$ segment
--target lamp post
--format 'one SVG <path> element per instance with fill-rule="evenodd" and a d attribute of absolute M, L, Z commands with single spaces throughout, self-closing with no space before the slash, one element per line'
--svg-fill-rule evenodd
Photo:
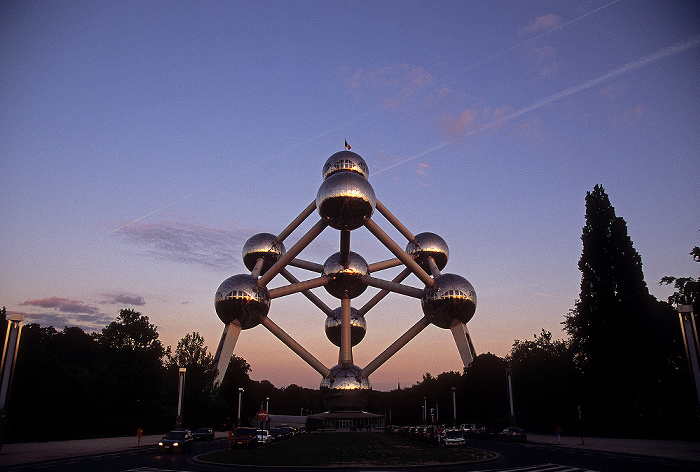
<path fill-rule="evenodd" d="M 178 377 L 178 399 L 177 404 L 176 425 L 176 429 L 180 429 L 182 426 L 182 408 L 184 393 L 185 376 L 186 372 L 186 368 L 179 368 Z"/>
<path fill-rule="evenodd" d="M 453 425 L 455 428 L 457 424 L 456 403 L 456 387 L 451 387 L 453 403 Z"/>
<path fill-rule="evenodd" d="M 0 448 L 2 444 L 2 439 L 4 432 L 4 427 L 6 419 L 8 398 L 14 372 L 21 333 L 23 319 L 24 315 L 19 313 L 12 313 L 7 317 L 9 318 L 6 332 L 5 341 L 0 368 L 2 372 L 0 387 Z"/>
<path fill-rule="evenodd" d="M 237 416 L 237 420 L 236 427 L 240 426 L 241 422 L 241 414 L 242 396 L 244 389 L 240 387 L 239 386 L 238 392 L 239 390 L 238 409 Z"/>
<path fill-rule="evenodd" d="M 424 396 L 423 415 L 423 419 L 424 425 L 427 425 L 427 397 Z"/>
<path fill-rule="evenodd" d="M 509 367 L 505 369 L 507 381 L 509 399 L 510 415 L 510 426 L 515 426 L 516 423 L 515 416 L 513 400 L 512 376 L 512 368 Z"/>

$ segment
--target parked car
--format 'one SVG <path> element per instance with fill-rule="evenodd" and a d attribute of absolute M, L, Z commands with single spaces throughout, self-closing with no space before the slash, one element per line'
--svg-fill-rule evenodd
<path fill-rule="evenodd" d="M 165 453 L 170 452 L 179 453 L 192 450 L 192 446 L 194 441 L 193 437 L 189 430 L 173 430 L 165 435 L 158 444 L 158 453 Z"/>
<path fill-rule="evenodd" d="M 261 429 L 257 429 L 256 433 L 257 433 L 258 444 L 262 445 L 266 445 L 271 443 L 272 441 L 272 437 L 269 432 L 268 430 Z"/>
<path fill-rule="evenodd" d="M 248 427 L 237 427 L 234 432 L 232 440 L 232 445 L 236 446 L 249 447 L 253 447 L 257 445 L 258 441 L 257 432 L 256 428 Z"/>
<path fill-rule="evenodd" d="M 452 428 L 448 429 L 444 429 L 441 433 L 439 443 L 442 446 L 461 446 L 465 444 L 465 440 L 461 429 Z"/>
<path fill-rule="evenodd" d="M 525 432 L 521 428 L 515 427 L 507 427 L 498 434 L 498 439 L 502 441 L 523 441 L 523 442 L 527 440 L 527 436 Z"/>
<path fill-rule="evenodd" d="M 465 437 L 470 438 L 478 438 L 482 431 L 483 427 L 481 424 L 471 423 L 461 424 L 460 427 Z"/>
<path fill-rule="evenodd" d="M 199 441 L 214 440 L 214 432 L 213 428 L 199 428 L 193 433 L 193 437 L 195 441 Z"/>
<path fill-rule="evenodd" d="M 292 428 L 290 426 L 286 425 L 281 425 L 279 429 L 280 429 L 280 438 L 278 439 L 290 439 L 294 437 L 294 432 Z"/>

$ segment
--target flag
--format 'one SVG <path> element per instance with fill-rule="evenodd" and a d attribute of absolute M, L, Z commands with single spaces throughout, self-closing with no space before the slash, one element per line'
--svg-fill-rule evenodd
<path fill-rule="evenodd" d="M 346 139 L 345 141 L 345 146 L 348 151 L 349 149 L 350 151 L 351 147 L 348 143 Z"/>

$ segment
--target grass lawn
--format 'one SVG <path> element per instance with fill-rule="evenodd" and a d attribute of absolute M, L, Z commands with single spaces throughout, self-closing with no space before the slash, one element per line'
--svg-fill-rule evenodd
<path fill-rule="evenodd" d="M 313 433 L 263 447 L 248 449 L 226 449 L 198 457 L 202 461 L 232 464 L 270 466 L 378 466 L 421 465 L 482 460 L 491 458 L 495 454 L 486 451 L 464 447 L 447 448 L 434 446 L 383 433 Z"/>

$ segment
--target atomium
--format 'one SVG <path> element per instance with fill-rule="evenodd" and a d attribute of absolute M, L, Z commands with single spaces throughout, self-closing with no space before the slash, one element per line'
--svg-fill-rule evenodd
<path fill-rule="evenodd" d="M 432 232 L 411 233 L 376 197 L 369 180 L 369 167 L 360 155 L 347 150 L 338 152 L 329 157 L 323 166 L 321 182 L 314 201 L 276 236 L 270 233 L 258 233 L 247 240 L 242 251 L 244 265 L 251 273 L 231 276 L 222 283 L 215 294 L 215 311 L 225 326 L 215 357 L 218 373 L 217 381 L 222 381 L 241 331 L 262 325 L 321 375 L 320 386 L 326 406 L 330 411 L 358 411 L 365 408 L 371 386 L 368 377 L 429 325 L 451 331 L 464 366 L 468 366 L 476 355 L 466 325 L 474 316 L 477 298 L 473 286 L 462 276 L 449 273 L 441 274 L 449 259 L 449 249 L 444 239 Z M 340 349 L 338 363 L 329 369 L 288 334 L 268 316 L 272 300 L 297 293 L 302 294 L 326 315 L 325 333 L 329 341 Z M 390 293 L 408 296 L 419 300 L 423 316 L 418 322 L 364 367 L 355 366 L 352 350 L 365 336 L 367 329 L 365 316 Z M 390 258 L 369 264 L 359 253 L 350 250 L 351 232 L 363 226 L 387 248 Z M 300 254 L 328 227 L 340 232 L 340 251 L 329 256 L 323 264 L 301 259 Z M 316 210 L 320 218 L 287 252 L 284 242 Z M 406 250 L 402 249 L 375 221 L 375 210 L 407 240 Z M 332 309 L 312 291 L 321 287 L 334 298 L 342 300 L 339 308 Z M 370 289 L 376 290 L 374 296 L 358 309 L 352 307 L 350 302 Z M 289 271 L 288 267 L 316 272 L 316 276 L 300 281 Z M 384 270 L 403 265 L 405 269 L 391 280 L 377 277 Z M 267 287 L 279 274 L 289 283 L 275 288 Z M 423 286 L 417 288 L 403 282 L 413 274 Z"/>

